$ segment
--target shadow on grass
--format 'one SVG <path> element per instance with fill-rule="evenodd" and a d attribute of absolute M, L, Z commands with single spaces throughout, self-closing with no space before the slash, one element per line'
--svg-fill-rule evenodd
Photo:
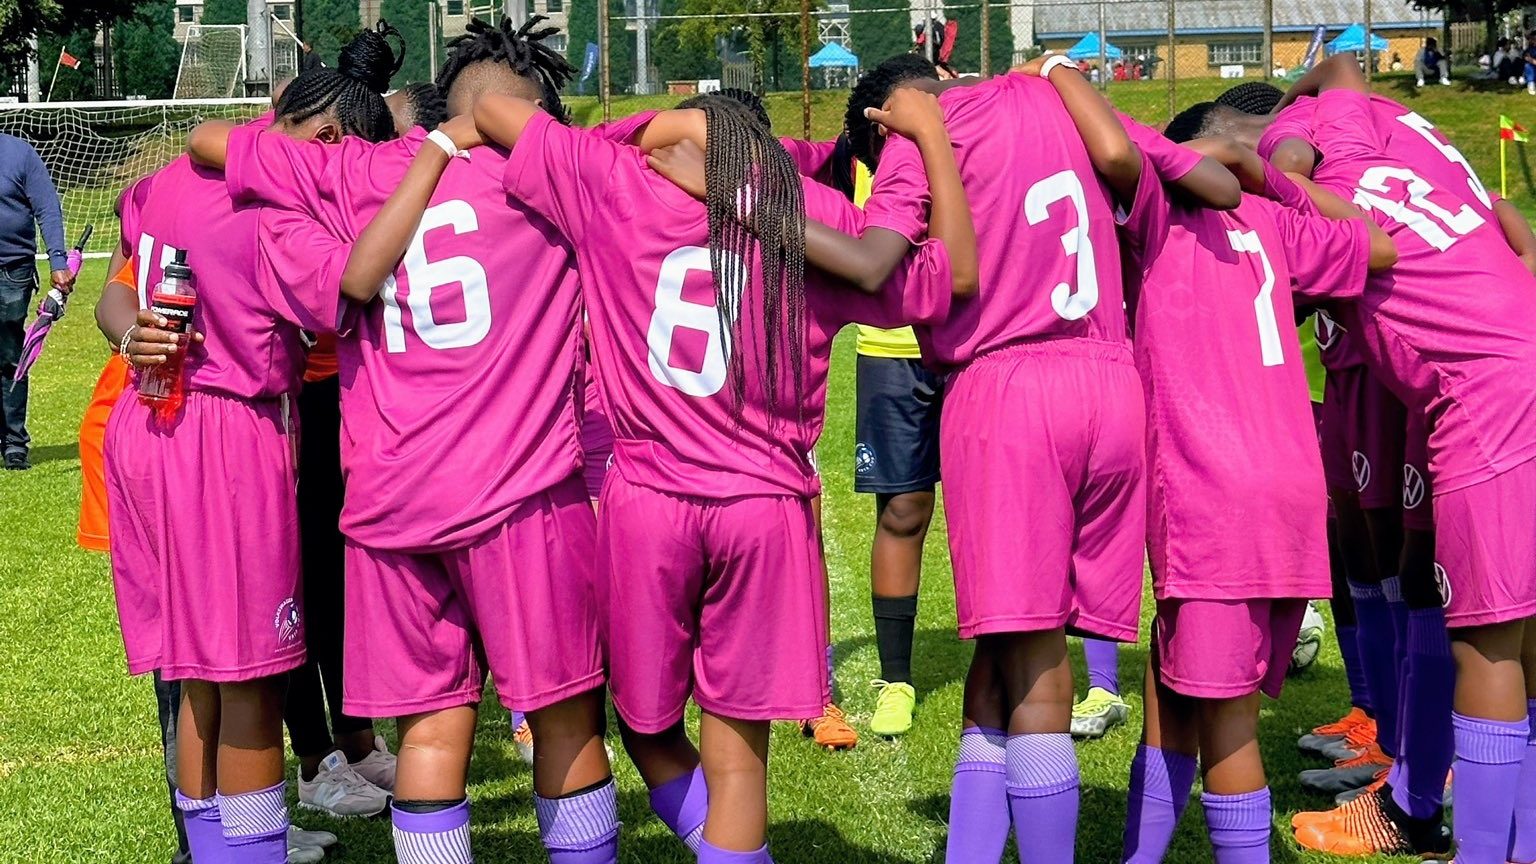
<path fill-rule="evenodd" d="M 78 461 L 80 456 L 78 444 L 53 444 L 32 448 L 30 454 L 30 461 L 35 465 L 56 461 Z"/>

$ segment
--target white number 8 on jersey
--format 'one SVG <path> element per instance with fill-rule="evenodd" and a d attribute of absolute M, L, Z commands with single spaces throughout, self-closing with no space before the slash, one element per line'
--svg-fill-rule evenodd
<path fill-rule="evenodd" d="M 718 310 L 714 303 L 699 303 L 683 298 L 683 290 L 687 274 L 691 271 L 711 272 L 709 248 L 687 245 L 670 253 L 662 264 L 656 289 L 654 310 L 647 333 L 648 368 L 657 382 L 694 397 L 709 397 L 719 392 L 725 384 L 731 349 L 728 332 L 722 337 Z M 703 359 L 699 370 L 680 369 L 670 364 L 674 337 L 679 328 L 702 332 L 708 337 Z M 740 268 L 741 262 L 732 255 L 728 265 Z M 738 310 L 731 309 L 728 320 L 734 320 Z"/>

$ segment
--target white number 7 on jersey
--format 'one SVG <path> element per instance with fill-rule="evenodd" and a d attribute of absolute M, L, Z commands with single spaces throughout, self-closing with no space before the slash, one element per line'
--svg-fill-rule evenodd
<path fill-rule="evenodd" d="M 1254 301 L 1254 308 L 1258 329 L 1263 367 L 1284 365 L 1284 353 L 1272 297 L 1276 274 L 1256 232 L 1229 230 L 1227 235 L 1233 249 L 1240 253 L 1248 253 L 1258 256 L 1264 273 L 1263 283 Z"/>

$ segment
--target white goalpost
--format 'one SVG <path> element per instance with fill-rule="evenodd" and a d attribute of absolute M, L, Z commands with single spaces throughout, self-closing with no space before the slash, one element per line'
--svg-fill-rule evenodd
<path fill-rule="evenodd" d="M 107 255 L 118 241 L 119 230 L 113 207 L 121 190 L 135 179 L 163 167 L 184 152 L 187 133 L 206 119 L 252 120 L 268 109 L 270 100 L 225 98 L 197 100 L 136 100 L 108 102 L 0 104 L 0 131 L 25 139 L 41 156 L 61 196 L 68 235 L 74 237 L 87 222 L 97 226 L 88 251 L 94 256 Z"/>
<path fill-rule="evenodd" d="M 246 94 L 250 32 L 246 24 L 212 25 L 194 24 L 188 27 L 172 98 L 179 100 L 199 100 L 235 98 Z M 261 81 L 265 85 L 272 85 L 296 76 L 298 69 L 300 40 L 288 23 L 274 16 L 268 16 L 270 35 L 269 80 Z"/>

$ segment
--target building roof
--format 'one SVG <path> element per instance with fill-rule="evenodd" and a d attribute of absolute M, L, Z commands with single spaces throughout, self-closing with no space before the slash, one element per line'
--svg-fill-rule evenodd
<path fill-rule="evenodd" d="M 1265 0 L 1175 0 L 1176 31 L 1183 35 L 1262 32 Z M 1320 24 L 1335 32 L 1362 20 L 1362 0 L 1274 0 L 1274 29 L 1278 32 L 1310 31 Z M 1088 0 L 1067 3 L 1060 0 L 1038 0 L 1033 9 L 1036 37 L 1043 39 L 1075 38 L 1099 28 L 1099 3 Z M 1162 0 L 1104 0 L 1104 28 L 1111 37 L 1167 35 L 1167 3 Z M 1372 0 L 1372 29 L 1440 28 L 1441 14 L 1415 9 L 1409 0 Z"/>

